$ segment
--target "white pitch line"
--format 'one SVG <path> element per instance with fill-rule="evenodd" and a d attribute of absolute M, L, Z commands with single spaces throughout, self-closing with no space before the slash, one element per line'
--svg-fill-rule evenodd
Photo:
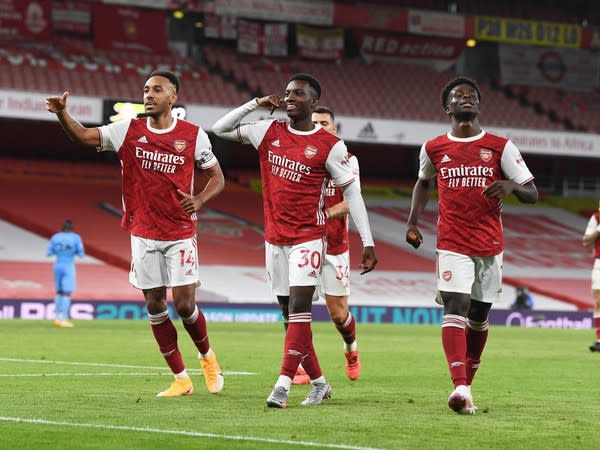
<path fill-rule="evenodd" d="M 149 369 L 164 370 L 164 367 L 134 365 L 116 364 L 103 363 L 81 362 L 66 361 L 46 360 L 20 359 L 0 357 L 0 361 L 9 362 L 26 363 L 49 364 L 81 366 L 103 367 L 120 368 L 143 369 Z M 240 371 L 224 371 L 224 375 L 256 375 L 256 373 Z M 200 369 L 186 369 L 193 374 L 194 372 L 201 373 Z"/>
<path fill-rule="evenodd" d="M 27 377 L 56 377 L 67 376 L 71 377 L 84 376 L 159 376 L 172 375 L 172 372 L 157 373 L 159 372 L 149 372 L 145 373 L 133 372 L 128 373 L 126 372 L 114 373 L 102 372 L 97 373 L 44 373 L 34 374 L 30 373 L 24 374 L 21 373 L 17 374 L 12 374 L 0 373 L 0 377 L 20 377 L 18 378 Z"/>
<path fill-rule="evenodd" d="M 14 417 L 8 417 L 0 416 L 0 421 L 9 422 L 42 425 L 69 426 L 74 427 L 138 432 L 165 434 L 199 437 L 240 441 L 295 445 L 309 447 L 332 448 L 350 450 L 385 450 L 371 447 L 363 447 L 341 444 L 331 444 L 308 441 L 300 441 L 249 436 L 233 435 L 210 433 L 190 431 L 128 426 L 123 426 L 103 424 L 69 422 L 65 421 L 57 421 L 42 419 L 33 419 Z"/>

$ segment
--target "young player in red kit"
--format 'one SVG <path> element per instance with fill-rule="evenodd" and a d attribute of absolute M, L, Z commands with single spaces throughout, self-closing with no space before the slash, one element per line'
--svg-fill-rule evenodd
<path fill-rule="evenodd" d="M 226 139 L 252 144 L 258 151 L 262 182 L 265 224 L 265 245 L 267 274 L 273 294 L 277 296 L 285 316 L 289 317 L 280 376 L 266 402 L 269 407 L 283 408 L 287 406 L 288 396 L 294 374 L 301 362 L 311 380 L 311 390 L 302 405 L 317 405 L 331 396 L 331 387 L 323 375 L 313 346 L 311 326 L 312 296 L 320 279 L 325 249 L 326 215 L 324 208 L 325 192 L 330 179 L 336 187 L 341 188 L 364 245 L 362 263 L 363 273 L 373 270 L 377 262 L 365 206 L 347 157 L 347 150 L 343 141 L 312 122 L 311 115 L 321 95 L 321 87 L 317 80 L 306 74 L 297 74 L 290 79 L 285 90 L 285 98 L 275 95 L 254 99 L 230 112 L 216 122 L 212 129 L 216 135 Z M 272 112 L 284 104 L 290 121 L 272 120 L 260 120 L 256 122 L 241 122 L 246 115 L 261 108 L 267 108 Z"/>
<path fill-rule="evenodd" d="M 349 255 L 348 206 L 343 197 L 343 192 L 330 182 L 326 190 L 324 207 L 328 218 L 326 228 L 327 249 L 323 265 L 321 284 L 317 289 L 319 296 L 324 297 L 330 317 L 344 341 L 345 371 L 350 380 L 356 380 L 360 376 L 361 366 L 356 338 L 356 322 L 348 306 L 348 299 L 350 291 L 349 275 L 350 271 Z M 313 110 L 312 121 L 335 135 L 337 130 L 334 114 L 332 110 L 323 106 L 318 106 Z M 300 364 L 291 384 L 310 384 L 310 379 Z M 359 165 L 356 157 L 348 152 L 348 160 L 354 174 L 356 183 L 360 186 L 359 173 Z"/>
<path fill-rule="evenodd" d="M 128 119 L 97 128 L 87 128 L 70 116 L 66 109 L 68 93 L 46 99 L 46 110 L 56 114 L 64 130 L 73 141 L 105 151 L 115 151 L 120 159 L 122 171 L 123 216 L 121 225 L 131 233 L 132 262 L 129 280 L 133 286 L 143 291 L 152 331 L 162 354 L 175 376 L 175 380 L 168 389 L 157 394 L 160 398 L 193 394 L 193 386 L 182 359 L 177 342 L 177 332 L 168 314 L 166 290 L 171 287 L 175 308 L 196 347 L 208 392 L 219 393 L 223 386 L 223 376 L 215 354 L 210 347 L 205 318 L 195 301 L 195 288 L 199 285 L 196 237 L 196 212 L 208 201 L 220 193 L 224 186 L 224 177 L 206 133 L 197 126 L 173 116 L 172 109 L 179 92 L 179 81 L 173 73 L 157 71 L 151 74 L 144 86 L 144 106 L 147 117 L 142 119 Z M 202 192 L 194 195 L 194 176 L 196 164 L 208 175 L 209 181 Z"/>
<path fill-rule="evenodd" d="M 582 240 L 585 247 L 593 248 L 594 258 L 594 262 L 591 275 L 591 285 L 594 302 L 593 317 L 596 336 L 596 341 L 588 348 L 593 352 L 600 352 L 600 202 L 598 211 L 594 212 L 590 218 L 583 236 Z"/>
<path fill-rule="evenodd" d="M 478 368 L 488 333 L 488 314 L 493 302 L 500 298 L 502 287 L 502 259 L 504 246 L 501 218 L 502 199 L 513 192 L 522 203 L 536 203 L 538 195 L 532 176 L 516 146 L 508 139 L 488 133 L 481 129 L 478 118 L 481 95 L 478 85 L 469 78 L 461 77 L 448 81 L 441 94 L 442 105 L 452 122 L 451 132 L 428 141 L 421 147 L 419 176 L 413 191 L 406 240 L 417 249 L 424 240 L 417 227 L 419 218 L 427 203 L 434 178 L 437 178 L 439 218 L 437 224 L 436 259 L 438 300 L 445 307 L 442 322 L 442 343 L 455 389 L 449 396 L 448 404 L 451 409 L 462 414 L 472 414 L 476 411 L 471 391 L 471 384 Z"/>

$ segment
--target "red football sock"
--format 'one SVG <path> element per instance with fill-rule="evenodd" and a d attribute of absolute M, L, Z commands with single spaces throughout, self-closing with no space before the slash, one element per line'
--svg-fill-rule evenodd
<path fill-rule="evenodd" d="M 466 360 L 467 384 L 471 385 L 481 361 L 481 356 L 485 346 L 488 334 L 489 323 L 487 320 L 483 322 L 475 322 L 468 319 L 465 331 L 466 337 Z"/>
<path fill-rule="evenodd" d="M 596 329 L 596 338 L 599 342 L 600 340 L 600 317 L 594 317 L 594 326 Z"/>
<path fill-rule="evenodd" d="M 299 365 L 302 361 L 310 352 L 310 344 L 312 341 L 311 320 L 312 314 L 308 312 L 304 313 L 290 314 L 288 328 L 285 335 L 283 360 L 280 372 L 280 375 L 284 375 L 292 379 L 294 376 Z M 308 368 L 303 363 L 303 366 L 309 375 Z M 307 363 L 311 364 L 310 359 Z"/>
<path fill-rule="evenodd" d="M 302 361 L 302 365 L 305 371 L 311 380 L 315 380 L 322 376 L 322 371 L 313 345 L 312 338 L 312 331 L 311 334 L 311 339 L 308 353 Z"/>
<path fill-rule="evenodd" d="M 149 315 L 152 331 L 157 342 L 160 350 L 168 365 L 174 374 L 182 372 L 185 368 L 177 343 L 177 330 L 168 316 L 168 312 L 166 312 L 155 315 Z"/>
<path fill-rule="evenodd" d="M 185 328 L 199 351 L 203 355 L 207 353 L 210 347 L 205 317 L 200 309 L 196 306 L 195 310 L 190 317 L 184 318 L 182 316 L 182 321 Z"/>
<path fill-rule="evenodd" d="M 346 319 L 342 325 L 335 324 L 338 331 L 341 335 L 343 339 L 346 344 L 352 344 L 356 339 L 355 328 L 356 330 L 356 323 L 354 318 L 350 311 L 349 311 Z"/>
<path fill-rule="evenodd" d="M 466 357 L 466 340 L 465 336 L 466 318 L 458 315 L 447 314 L 443 316 L 442 325 L 442 343 L 448 364 L 452 380 L 455 387 L 461 385 L 467 384 L 467 378 L 465 361 Z"/>

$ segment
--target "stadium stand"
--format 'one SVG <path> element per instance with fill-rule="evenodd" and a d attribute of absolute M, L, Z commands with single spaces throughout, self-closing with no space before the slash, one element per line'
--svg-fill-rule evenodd
<path fill-rule="evenodd" d="M 180 97 L 181 102 L 230 106 L 239 104 L 240 98 L 278 93 L 291 74 L 300 71 L 311 73 L 318 77 L 325 86 L 336 86 L 325 90 L 321 103 L 336 105 L 336 110 L 343 115 L 437 122 L 446 121 L 444 113 L 431 99 L 438 99 L 440 87 L 454 75 L 450 72 L 438 72 L 428 67 L 416 65 L 376 63 L 369 64 L 356 59 L 345 59 L 339 63 L 286 59 L 279 62 L 256 57 L 242 57 L 232 48 L 209 44 L 203 48 L 207 66 L 202 66 L 176 55 L 164 56 L 122 51 L 99 51 L 94 54 L 92 44 L 84 41 L 66 44 L 59 41 L 51 45 L 40 45 L 34 48 L 0 48 L 0 65 L 3 69 L 0 78 L 0 87 L 29 91 L 56 92 L 66 89 L 87 95 L 132 99 L 139 99 L 145 76 L 155 69 L 174 70 L 182 74 L 185 85 Z M 573 95 L 571 99 L 557 102 L 541 88 L 529 90 L 529 100 L 525 106 L 516 95 L 507 96 L 504 92 L 482 82 L 482 94 L 493 108 L 485 110 L 486 120 L 490 125 L 558 130 L 567 128 L 564 111 L 567 105 L 573 105 L 569 111 L 575 127 L 591 131 L 597 128 L 600 111 L 595 110 L 595 101 Z M 541 103 L 536 113 L 535 103 Z M 551 120 L 552 110 L 557 120 Z"/>
<path fill-rule="evenodd" d="M 0 175 L 0 188 L 6 193 L 9 185 L 13 194 L 0 204 L 0 218 L 44 237 L 48 237 L 55 231 L 56 225 L 69 216 L 77 225 L 77 229 L 85 238 L 86 252 L 115 268 L 85 268 L 86 278 L 126 276 L 124 271 L 129 269 L 130 256 L 129 235 L 120 228 L 120 175 L 118 165 L 58 163 L 36 161 L 6 160 Z M 505 231 L 508 247 L 505 259 L 513 271 L 505 279 L 510 284 L 528 286 L 532 292 L 559 299 L 583 309 L 590 307 L 588 279 L 570 275 L 575 270 L 587 268 L 589 262 L 584 249 L 572 246 L 571 240 L 580 233 L 581 224 L 568 215 L 554 211 L 523 214 L 505 211 Z M 246 187 L 229 181 L 225 190 L 199 217 L 198 236 L 201 265 L 262 268 L 264 263 L 262 228 L 263 221 L 261 195 Z M 376 200 L 367 200 L 379 258 L 378 273 L 426 273 L 426 279 L 430 279 L 433 266 L 434 251 L 414 253 L 403 241 L 402 231 L 408 212 L 408 202 L 393 201 L 391 206 Z M 423 230 L 430 245 L 434 242 L 436 214 L 431 211 L 423 216 Z M 358 234 L 351 232 L 352 261 L 357 268 L 362 246 Z M 548 248 L 556 249 L 562 258 L 549 258 Z M 28 271 L 21 264 L 11 269 L 11 274 L 19 274 L 18 269 Z M 58 207 L 56 199 L 68 199 L 68 203 Z M 122 294 L 124 284 L 116 283 L 116 291 Z M 548 217 L 558 214 L 558 219 L 554 221 Z M 98 280 L 90 282 L 93 287 Z"/>

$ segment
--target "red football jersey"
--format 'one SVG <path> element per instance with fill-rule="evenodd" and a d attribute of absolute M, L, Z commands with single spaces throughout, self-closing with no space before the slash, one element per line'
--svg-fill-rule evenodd
<path fill-rule="evenodd" d="M 165 130 L 152 129 L 145 118 L 119 121 L 99 128 L 101 136 L 101 150 L 116 150 L 122 166 L 123 217 L 121 225 L 132 234 L 145 238 L 168 241 L 189 238 L 196 235 L 197 214 L 188 215 L 180 205 L 180 198 L 177 189 L 193 195 L 195 161 L 204 169 L 211 167 L 218 162 L 213 153 L 207 135 L 195 125 L 177 118 L 171 127 Z"/>
<path fill-rule="evenodd" d="M 504 247 L 501 214 L 502 202 L 486 197 L 481 194 L 485 187 L 497 180 L 508 179 L 523 184 L 534 179 L 515 145 L 507 139 L 483 131 L 476 136 L 468 138 L 457 138 L 448 133 L 426 142 L 421 149 L 419 179 L 430 179 L 437 175 L 439 217 L 437 225 L 437 248 L 471 256 L 491 256 L 501 253 Z"/>
<path fill-rule="evenodd" d="M 328 219 L 326 225 L 327 249 L 327 254 L 332 255 L 337 255 L 342 254 L 349 250 L 349 234 L 348 230 L 349 224 L 349 214 L 342 217 Z M 340 188 L 336 188 L 331 181 L 326 189 L 325 204 L 325 210 L 343 201 L 343 192 Z M 359 182 L 359 167 L 357 158 L 348 152 L 348 159 L 355 178 L 355 183 Z"/>
<path fill-rule="evenodd" d="M 589 235 L 593 233 L 600 225 L 600 211 L 595 211 L 590 218 L 584 234 Z M 600 238 L 596 238 L 594 245 L 594 258 L 600 258 Z"/>
<path fill-rule="evenodd" d="M 277 245 L 293 245 L 325 237 L 325 223 L 324 204 L 325 190 L 331 177 L 337 187 L 351 183 L 354 179 L 348 163 L 346 146 L 341 139 L 319 127 L 309 132 L 301 132 L 290 128 L 288 122 L 275 120 L 246 126 L 268 127 L 257 147 L 259 157 L 263 194 L 265 226 L 265 241 Z"/>

